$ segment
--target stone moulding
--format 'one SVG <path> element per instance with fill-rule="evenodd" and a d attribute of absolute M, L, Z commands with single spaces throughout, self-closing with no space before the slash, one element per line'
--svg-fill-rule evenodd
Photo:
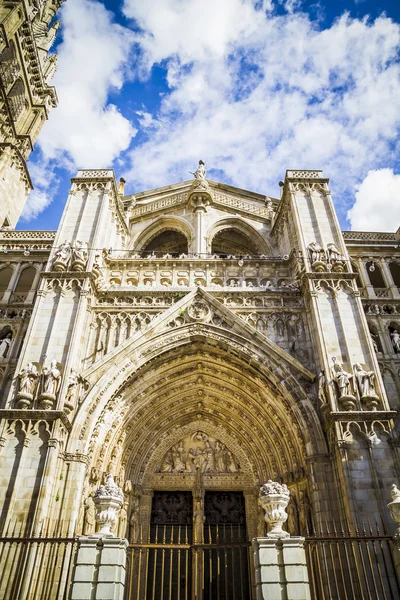
<path fill-rule="evenodd" d="M 395 411 L 365 411 L 346 411 L 330 412 L 329 415 L 330 418 L 335 421 L 343 421 L 347 422 L 356 421 L 371 421 L 390 420 L 395 418 L 398 413 Z"/>
<path fill-rule="evenodd" d="M 60 410 L 51 410 L 29 409 L 0 409 L 0 420 L 3 419 L 13 420 L 32 421 L 42 420 L 47 421 L 54 421 L 60 419 L 69 433 L 72 429 L 72 425 L 64 412 Z"/>

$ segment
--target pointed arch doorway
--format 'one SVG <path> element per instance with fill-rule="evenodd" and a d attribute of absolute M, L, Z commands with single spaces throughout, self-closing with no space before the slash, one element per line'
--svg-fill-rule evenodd
<path fill-rule="evenodd" d="M 183 490 L 153 491 L 149 532 L 146 542 L 142 537 L 135 543 L 131 543 L 128 550 L 129 564 L 126 600 L 236 600 L 252 600 L 249 572 L 249 543 L 246 525 L 245 499 L 243 492 L 228 490 L 203 490 L 200 471 L 196 475 L 196 485 L 192 491 Z"/>

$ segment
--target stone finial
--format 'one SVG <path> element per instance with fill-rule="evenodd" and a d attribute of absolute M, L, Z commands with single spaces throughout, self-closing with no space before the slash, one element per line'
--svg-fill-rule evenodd
<path fill-rule="evenodd" d="M 269 479 L 260 489 L 259 503 L 265 512 L 265 518 L 268 528 L 267 537 L 275 539 L 290 537 L 290 534 L 282 529 L 282 524 L 287 521 L 288 516 L 285 510 L 289 502 L 290 496 L 289 490 L 285 484 L 280 484 Z"/>
<path fill-rule="evenodd" d="M 115 523 L 117 519 L 117 514 L 121 508 L 124 500 L 124 495 L 122 490 L 115 482 L 112 474 L 108 472 L 104 485 L 99 486 L 94 495 L 94 502 L 97 510 L 96 517 L 96 521 L 100 527 L 99 531 L 95 535 L 98 537 L 114 537 L 114 535 L 111 531 L 111 528 Z"/>
<path fill-rule="evenodd" d="M 400 538 L 400 491 L 396 484 L 392 484 L 391 492 L 392 502 L 388 503 L 388 508 L 390 512 L 391 517 L 395 522 L 397 526 L 397 529 L 394 537 Z"/>

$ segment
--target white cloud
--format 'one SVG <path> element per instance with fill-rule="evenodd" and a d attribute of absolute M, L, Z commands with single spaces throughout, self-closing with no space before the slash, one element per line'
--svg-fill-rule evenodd
<path fill-rule="evenodd" d="M 38 143 L 46 159 L 67 157 L 75 167 L 106 167 L 111 165 L 113 161 L 129 144 L 136 131 L 114 104 L 107 102 L 110 92 L 121 88 L 127 75 L 128 56 L 133 42 L 133 35 L 129 30 L 113 22 L 113 15 L 105 9 L 102 3 L 95 0 L 68 0 L 61 9 L 61 15 L 63 40 L 58 49 L 59 56 L 58 69 L 52 83 L 56 86 L 59 102 L 57 109 L 52 111 L 49 121 L 44 126 Z"/>
<path fill-rule="evenodd" d="M 400 226 L 400 174 L 395 174 L 392 169 L 386 168 L 369 171 L 366 177 L 358 187 L 356 194 L 356 200 L 354 205 L 348 213 L 348 218 L 351 224 L 351 229 L 357 231 L 396 231 Z"/>
<path fill-rule="evenodd" d="M 20 218 L 24 221 L 28 221 L 36 218 L 52 201 L 52 197 L 46 191 L 36 190 L 31 191 L 25 204 Z"/>
<path fill-rule="evenodd" d="M 370 169 L 384 166 L 391 157 L 391 145 L 400 130 L 400 114 L 397 109 L 400 92 L 400 71 L 398 57 L 400 46 L 400 26 L 384 16 L 373 21 L 352 19 L 346 14 L 324 31 L 304 13 L 278 15 L 249 0 L 205 0 L 200 4 L 195 0 L 148 0 L 144 2 L 125 0 L 125 15 L 136 19 L 143 31 L 140 40 L 143 64 L 149 69 L 156 63 L 166 65 L 170 90 L 163 97 L 160 110 L 153 117 L 147 140 L 131 152 L 132 169 L 128 176 L 139 187 L 164 185 L 168 181 L 183 179 L 202 157 L 209 166 L 223 172 L 223 178 L 234 184 L 266 193 L 278 194 L 277 181 L 283 177 L 286 168 L 322 168 L 332 180 L 339 210 L 346 211 L 347 195 Z M 287 8 L 294 9 L 295 3 L 288 3 Z"/>

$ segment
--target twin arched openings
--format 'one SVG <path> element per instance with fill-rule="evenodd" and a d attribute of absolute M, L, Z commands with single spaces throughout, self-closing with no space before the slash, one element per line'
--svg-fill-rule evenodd
<path fill-rule="evenodd" d="M 212 227 L 208 235 L 208 253 L 222 257 L 235 256 L 256 256 L 260 254 L 270 254 L 268 246 L 259 233 L 246 223 L 238 222 L 233 219 L 226 219 Z M 190 249 L 192 234 L 188 227 L 170 224 L 164 224 L 160 223 L 151 226 L 140 235 L 135 244 L 135 250 L 145 253 L 176 256 L 189 253 Z"/>
<path fill-rule="evenodd" d="M 9 285 L 12 285 L 12 279 L 14 272 L 14 268 L 10 266 L 0 269 L 0 301 L 7 291 L 12 291 L 15 296 L 26 296 L 28 292 L 32 289 L 33 283 L 37 272 L 35 267 L 31 266 L 28 266 L 21 270 L 18 278 L 12 288 L 11 290 Z"/>

